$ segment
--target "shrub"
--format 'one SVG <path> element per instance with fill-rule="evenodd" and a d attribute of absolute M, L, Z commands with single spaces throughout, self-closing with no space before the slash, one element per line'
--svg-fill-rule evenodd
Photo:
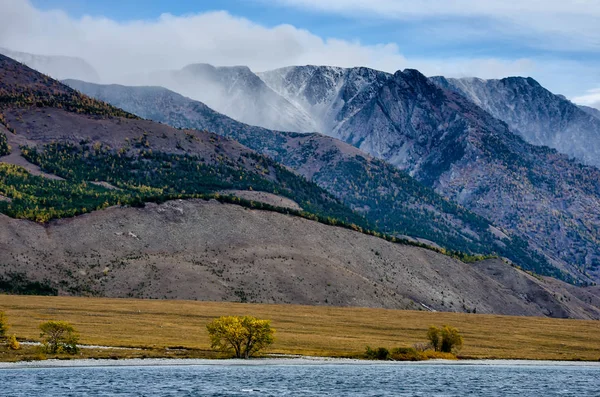
<path fill-rule="evenodd" d="M 16 336 L 17 335 L 11 334 L 7 339 L 7 344 L 9 349 L 14 350 L 19 350 L 20 348 L 20 343 L 17 341 Z"/>
<path fill-rule="evenodd" d="M 371 349 L 371 347 L 367 345 L 365 353 L 365 357 L 368 359 L 377 360 L 388 360 L 390 355 L 389 350 L 383 347 L 380 347 L 376 349 Z"/>
<path fill-rule="evenodd" d="M 415 348 L 394 348 L 391 353 L 391 358 L 398 361 L 419 361 L 427 359 L 419 353 Z"/>
<path fill-rule="evenodd" d="M 41 335 L 39 335 L 43 338 L 42 346 L 46 353 L 54 354 L 61 353 L 74 354 L 78 352 L 78 347 L 77 345 L 79 337 L 73 326 L 67 322 L 59 321 L 49 321 L 40 325 Z"/>
<path fill-rule="evenodd" d="M 431 344 L 432 343 L 427 343 L 419 342 L 413 345 L 413 348 L 418 352 L 423 352 L 434 349 L 433 348 Z"/>

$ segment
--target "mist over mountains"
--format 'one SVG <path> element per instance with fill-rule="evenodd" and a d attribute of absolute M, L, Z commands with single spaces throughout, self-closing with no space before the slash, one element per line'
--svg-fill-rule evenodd
<path fill-rule="evenodd" d="M 83 59 L 74 57 L 50 55 L 39 55 L 16 51 L 0 47 L 0 53 L 27 65 L 33 69 L 40 71 L 56 79 L 63 79 L 70 78 L 79 79 L 92 82 L 100 82 L 100 77 L 97 71 L 87 62 Z"/>

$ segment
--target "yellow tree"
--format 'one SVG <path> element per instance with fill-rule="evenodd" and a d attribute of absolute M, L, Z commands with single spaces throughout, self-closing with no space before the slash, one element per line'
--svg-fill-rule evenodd
<path fill-rule="evenodd" d="M 430 327 L 427 333 L 427 337 L 435 351 L 439 351 L 448 353 L 459 350 L 463 344 L 463 338 L 457 328 L 446 325 L 440 328 L 433 326 Z"/>
<path fill-rule="evenodd" d="M 70 323 L 62 321 L 49 321 L 44 323 L 40 324 L 41 336 L 43 338 L 43 345 L 48 353 L 68 353 L 72 354 L 77 353 L 78 349 L 77 345 L 79 337 L 75 329 Z"/>
<path fill-rule="evenodd" d="M 446 325 L 441 330 L 442 339 L 441 350 L 443 352 L 455 352 L 461 348 L 463 344 L 463 338 L 459 332 L 457 328 Z"/>
<path fill-rule="evenodd" d="M 271 326 L 271 320 L 264 320 L 249 316 L 223 316 L 212 321 L 206 326 L 211 342 L 211 348 L 221 351 L 233 353 L 236 358 L 249 358 L 261 350 L 265 349 L 273 343 L 275 330 Z"/>
<path fill-rule="evenodd" d="M 0 312 L 0 342 L 1 342 L 8 338 L 8 331 L 9 327 L 8 323 L 7 318 L 4 312 Z"/>

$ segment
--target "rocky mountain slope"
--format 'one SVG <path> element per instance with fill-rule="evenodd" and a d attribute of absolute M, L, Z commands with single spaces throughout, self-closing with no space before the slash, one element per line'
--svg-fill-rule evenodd
<path fill-rule="evenodd" d="M 476 253 L 486 253 L 497 252 L 525 268 L 539 273 L 560 276 L 552 266 L 541 258 L 533 255 L 526 242 L 499 230 L 488 221 L 450 202 L 396 168 L 372 157 L 341 141 L 317 134 L 302 134 L 273 131 L 240 123 L 216 112 L 205 105 L 160 87 L 128 87 L 117 85 L 99 85 L 69 80 L 68 85 L 90 96 L 110 103 L 140 116 L 181 128 L 192 128 L 211 131 L 232 138 L 261 153 L 266 154 L 311 180 L 366 217 L 371 223 L 387 233 L 412 237 L 422 241 L 430 241 L 447 249 Z"/>
<path fill-rule="evenodd" d="M 362 77 L 349 80 L 343 77 L 358 69 L 336 70 L 326 67 L 295 67 L 266 73 L 261 75 L 269 85 L 284 96 L 301 99 L 297 103 L 315 103 L 320 101 L 334 111 L 335 128 L 326 132 L 391 163 L 406 171 L 448 198 L 493 221 L 507 230 L 519 233 L 556 263 L 561 263 L 575 272 L 585 269 L 593 278 L 598 279 L 600 270 L 598 243 L 599 220 L 597 208 L 600 176 L 597 169 L 580 166 L 554 151 L 528 144 L 512 133 L 505 124 L 454 90 L 439 88 L 417 71 L 407 70 L 390 76 L 367 70 L 362 73 Z M 577 131 L 586 132 L 580 122 L 590 121 L 592 128 L 596 123 L 595 119 L 576 108 L 570 102 L 553 95 L 531 81 L 530 87 L 546 96 L 549 101 L 557 99 L 564 108 L 563 116 L 578 126 Z M 337 84 L 326 84 L 326 92 L 313 95 L 324 74 Z M 547 106 L 540 114 L 555 115 Z M 360 89 L 349 89 L 350 95 L 345 94 L 346 88 L 355 86 Z M 536 119 L 535 109 L 531 109 L 531 118 Z"/>
<path fill-rule="evenodd" d="M 96 82 L 100 80 L 98 73 L 91 65 L 81 58 L 63 56 L 49 55 L 43 55 L 33 54 L 9 50 L 10 49 L 0 48 L 0 53 L 6 56 L 16 60 L 28 66 L 33 69 L 57 79 L 66 79 L 68 78 L 79 79 L 87 81 Z"/>
<path fill-rule="evenodd" d="M 511 131 L 507 125 L 454 91 L 440 88 L 417 71 L 407 70 L 387 77 L 372 71 L 356 69 L 355 73 L 362 73 L 370 83 L 359 84 L 356 95 L 344 95 L 344 115 L 335 130 L 335 136 L 406 171 L 447 198 L 458 203 L 527 241 L 545 255 L 553 263 L 579 278 L 599 280 L 600 275 L 600 253 L 598 249 L 600 217 L 599 207 L 600 175 L 597 169 L 579 165 L 553 150 L 529 144 Z M 328 75 L 349 71 L 324 68 Z M 333 93 L 347 92 L 343 87 L 324 91 Z M 329 94 L 317 96 L 330 98 Z"/>
<path fill-rule="evenodd" d="M 600 166 L 600 120 L 591 111 L 587 112 L 562 96 L 551 93 L 532 78 L 512 77 L 496 80 L 485 80 L 474 78 L 453 79 L 435 76 L 432 81 L 446 89 L 450 89 L 464 96 L 495 117 L 507 123 L 511 130 L 519 135 L 531 144 L 548 146 L 590 165 Z"/>
<path fill-rule="evenodd" d="M 172 89 L 189 97 L 203 102 L 222 113 L 227 114 L 236 119 L 254 125 L 259 125 L 270 128 L 288 131 L 314 131 L 315 127 L 309 116 L 268 87 L 262 80 L 247 67 L 243 66 L 235 67 L 216 67 L 206 64 L 191 64 L 178 71 L 157 72 L 145 77 L 141 77 L 141 82 L 147 85 L 159 85 Z"/>
<path fill-rule="evenodd" d="M 511 231 L 519 232 L 551 258 L 568 266 L 574 271 L 585 269 L 597 280 L 599 273 L 598 240 L 600 228 L 598 205 L 600 198 L 600 172 L 596 168 L 582 166 L 551 149 L 528 144 L 510 131 L 506 125 L 463 97 L 437 87 L 417 71 L 398 72 L 380 91 L 378 98 L 354 117 L 359 125 L 381 125 L 376 134 L 362 128 L 364 139 L 375 139 L 385 142 L 389 151 L 386 157 L 425 183 L 435 187 L 438 192 Z"/>
<path fill-rule="evenodd" d="M 387 73 L 361 67 L 347 69 L 343 68 L 322 66 L 309 66 L 290 67 L 259 73 L 259 77 L 276 92 L 309 114 L 320 133 L 340 138 L 338 131 L 342 125 L 358 111 L 376 94 L 377 90 L 391 75 Z"/>
<path fill-rule="evenodd" d="M 45 226 L 0 215 L 0 277 L 6 285 L 10 279 L 23 288 L 31 287 L 53 293 L 97 296 L 178 299 L 373 307 L 584 318 L 600 318 L 599 299 L 586 289 L 578 288 L 579 297 L 567 291 L 566 284 L 532 277 L 497 260 L 486 261 L 472 265 L 420 248 L 389 243 L 381 239 L 287 215 L 249 209 L 215 202 L 178 200 L 139 208 L 110 208 L 70 219 L 54 221 Z"/>

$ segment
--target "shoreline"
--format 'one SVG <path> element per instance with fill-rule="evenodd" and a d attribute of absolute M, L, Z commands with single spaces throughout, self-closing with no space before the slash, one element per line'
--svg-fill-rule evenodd
<path fill-rule="evenodd" d="M 53 359 L 34 361 L 0 362 L 0 370 L 21 369 L 70 368 L 134 367 L 188 366 L 282 366 L 295 365 L 299 366 L 308 365 L 348 365 L 411 366 L 435 366 L 439 365 L 452 366 L 532 366 L 555 367 L 592 367 L 600 369 L 600 361 L 562 361 L 544 360 L 478 359 L 449 360 L 437 359 L 422 361 L 383 361 L 346 358 L 341 358 L 306 356 L 292 356 L 288 357 L 279 357 L 259 358 L 246 360 L 240 359 L 196 359 L 174 358 L 96 359 L 91 358 L 81 359 Z"/>

